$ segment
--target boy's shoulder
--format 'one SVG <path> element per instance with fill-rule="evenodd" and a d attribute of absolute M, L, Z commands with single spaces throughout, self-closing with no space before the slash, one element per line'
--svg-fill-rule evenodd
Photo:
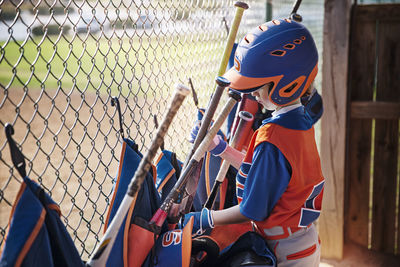
<path fill-rule="evenodd" d="M 261 143 L 272 139 L 274 132 L 278 131 L 279 133 L 281 127 L 278 124 L 274 123 L 266 123 L 268 124 L 264 124 L 257 130 L 256 134 L 256 138 L 255 142 L 257 146 L 259 144 Z"/>
<path fill-rule="evenodd" d="M 268 118 L 264 120 L 260 129 L 266 126 L 271 125 L 278 125 L 284 128 L 295 130 L 309 130 L 313 125 L 312 119 L 306 111 L 303 105 L 299 107 L 279 115 Z"/>
<path fill-rule="evenodd" d="M 281 114 L 277 116 L 266 119 L 261 126 L 257 131 L 256 141 L 255 139 L 256 146 L 263 142 L 270 142 L 275 143 L 274 140 L 282 139 L 296 139 L 296 136 L 301 132 L 305 133 L 312 129 L 313 125 L 312 120 L 308 114 L 305 110 L 303 106 L 299 107 L 286 113 Z M 286 140 L 286 142 L 290 142 L 292 140 Z"/>

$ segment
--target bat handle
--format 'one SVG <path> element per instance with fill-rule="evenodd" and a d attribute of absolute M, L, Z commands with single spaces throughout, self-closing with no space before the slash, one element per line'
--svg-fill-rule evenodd
<path fill-rule="evenodd" d="M 302 20 L 302 16 L 297 13 L 298 8 L 299 8 L 302 1 L 303 0 L 296 0 L 293 7 L 292 11 L 290 15 L 290 19 L 291 19 L 297 22 L 301 22 Z"/>
<path fill-rule="evenodd" d="M 197 162 L 201 160 L 206 152 L 212 140 L 215 136 L 228 116 L 230 112 L 233 108 L 235 104 L 241 100 L 241 98 L 240 94 L 231 90 L 229 92 L 229 99 L 218 116 L 216 120 L 201 143 L 198 148 L 195 152 L 192 158 L 193 159 L 197 161 Z"/>
<path fill-rule="evenodd" d="M 248 5 L 246 3 L 238 1 L 239 2 L 235 2 L 236 11 L 233 23 L 229 33 L 217 75 L 218 77 L 216 81 L 218 85 L 214 92 L 206 111 L 206 112 L 202 120 L 202 124 L 200 128 L 197 136 L 190 152 L 187 156 L 183 165 L 183 167 L 186 167 L 193 155 L 196 150 L 205 136 L 210 124 L 223 92 L 226 87 L 231 83 L 225 79 L 221 76 L 225 73 L 237 34 L 238 30 L 243 14 L 244 10 L 248 9 Z"/>
<path fill-rule="evenodd" d="M 175 94 L 171 102 L 168 110 L 163 120 L 160 125 L 154 138 L 151 143 L 150 147 L 144 155 L 135 173 L 134 177 L 129 185 L 127 195 L 133 196 L 137 194 L 144 179 L 151 166 L 151 164 L 157 152 L 160 147 L 164 142 L 164 137 L 167 132 L 168 128 L 186 96 L 191 92 L 186 86 L 179 84 L 175 85 Z"/>
<path fill-rule="evenodd" d="M 238 150 L 241 150 L 242 148 L 237 146 L 243 137 L 247 136 L 249 130 L 252 123 L 254 119 L 254 117 L 250 112 L 246 111 L 240 111 L 238 115 L 240 119 L 239 122 L 237 129 L 230 142 L 230 146 Z"/>
<path fill-rule="evenodd" d="M 212 119 L 217 108 L 218 104 L 225 89 L 227 87 L 231 84 L 226 78 L 220 76 L 216 78 L 217 86 L 210 103 L 202 119 L 200 128 L 197 135 L 190 152 L 187 156 L 184 163 L 183 170 L 187 165 L 195 152 L 196 151 L 206 135 Z"/>
<path fill-rule="evenodd" d="M 216 180 L 214 184 L 211 192 L 207 200 L 204 205 L 205 208 L 210 209 L 213 207 L 216 197 L 218 190 L 222 182 Z M 228 166 L 229 168 L 229 165 Z"/>

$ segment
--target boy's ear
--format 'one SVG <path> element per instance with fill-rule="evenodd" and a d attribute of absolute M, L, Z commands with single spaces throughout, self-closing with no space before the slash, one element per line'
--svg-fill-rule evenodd
<path fill-rule="evenodd" d="M 272 82 L 269 83 L 268 96 L 271 92 L 271 91 L 274 87 L 274 83 Z"/>

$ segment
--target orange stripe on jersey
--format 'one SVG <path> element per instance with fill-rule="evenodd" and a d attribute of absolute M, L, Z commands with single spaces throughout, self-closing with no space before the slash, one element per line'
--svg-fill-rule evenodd
<path fill-rule="evenodd" d="M 239 174 L 245 178 L 247 177 L 247 174 L 243 173 L 240 169 L 239 172 Z"/>
<path fill-rule="evenodd" d="M 206 153 L 205 171 L 205 179 L 206 191 L 208 197 L 210 194 L 210 167 L 209 169 L 210 163 L 211 153 Z"/>
<path fill-rule="evenodd" d="M 236 187 L 240 189 L 244 189 L 244 185 L 238 182 L 236 182 Z"/>

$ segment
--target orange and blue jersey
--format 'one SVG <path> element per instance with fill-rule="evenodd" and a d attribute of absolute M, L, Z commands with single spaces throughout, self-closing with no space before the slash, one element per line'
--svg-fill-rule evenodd
<path fill-rule="evenodd" d="M 308 113 L 301 104 L 281 109 L 288 111 L 264 120 L 262 125 L 254 134 L 250 143 L 249 148 L 237 175 L 237 196 L 241 213 L 254 221 L 259 228 L 266 229 L 276 226 L 297 227 L 306 227 L 318 218 L 320 213 L 324 184 L 324 179 L 322 174 L 319 155 L 315 141 L 313 125 L 315 121 Z"/>

